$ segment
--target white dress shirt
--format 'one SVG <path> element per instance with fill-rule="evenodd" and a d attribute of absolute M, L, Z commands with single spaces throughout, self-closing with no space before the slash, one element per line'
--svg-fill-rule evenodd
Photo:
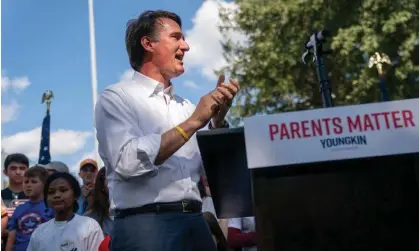
<path fill-rule="evenodd" d="M 112 208 L 122 209 L 137 207 L 156 202 L 174 202 L 184 199 L 201 200 L 197 186 L 202 170 L 202 161 L 195 135 L 173 155 L 162 164 L 158 166 L 154 165 L 160 146 L 162 134 L 188 119 L 196 107 L 189 101 L 174 94 L 173 85 L 165 89 L 162 84 L 135 71 L 133 79 L 107 87 L 101 94 L 96 105 L 95 114 L 95 123 L 100 155 L 105 164 L 110 198 Z"/>

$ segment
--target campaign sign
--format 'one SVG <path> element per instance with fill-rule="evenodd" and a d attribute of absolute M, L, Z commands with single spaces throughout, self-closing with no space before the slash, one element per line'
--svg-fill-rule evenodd
<path fill-rule="evenodd" d="M 409 99 L 407 100 L 328 108 L 261 116 L 255 116 L 244 119 L 244 127 L 248 168 L 257 168 L 334 160 L 412 153 L 419 152 L 419 99 Z"/>

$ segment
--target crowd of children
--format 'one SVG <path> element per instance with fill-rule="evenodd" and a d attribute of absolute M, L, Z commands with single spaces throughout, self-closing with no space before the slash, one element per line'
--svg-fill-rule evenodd
<path fill-rule="evenodd" d="M 51 220 L 41 225 L 33 231 L 27 250 L 29 251 L 52 250 L 69 250 L 73 251 L 86 250 L 98 250 L 100 244 L 104 238 L 101 228 L 95 220 L 89 217 L 76 214 L 79 206 L 77 201 L 81 194 L 81 190 L 78 182 L 70 173 L 54 173 L 48 179 L 45 185 L 44 194 L 47 204 L 51 207 L 55 214 L 54 220 Z"/>
<path fill-rule="evenodd" d="M 82 186 L 75 177 L 69 173 L 69 169 L 66 164 L 55 160 L 46 165 L 36 165 L 30 168 L 28 158 L 22 154 L 11 154 L 4 161 L 4 174 L 9 177 L 9 186 L 1 191 L 2 205 L 1 211 L 2 217 L 2 250 L 13 251 L 63 250 L 74 251 L 108 251 L 113 224 L 113 219 L 111 215 L 105 168 L 98 169 L 97 163 L 91 159 L 81 161 L 79 175 L 82 181 Z M 211 197 L 207 181 L 204 177 L 199 185 L 203 202 L 204 215 L 219 251 L 236 250 L 256 250 L 254 228 L 249 230 L 237 223 L 248 222 L 245 218 L 241 220 L 235 219 L 217 219 Z"/>
<path fill-rule="evenodd" d="M 82 187 L 76 178 L 69 173 L 69 169 L 64 163 L 56 161 L 52 162 L 47 165 L 39 165 L 29 168 L 29 159 L 23 154 L 11 154 L 5 159 L 4 172 L 9 178 L 9 187 L 2 190 L 2 250 L 13 251 L 59 250 L 80 251 L 98 250 L 100 245 L 104 238 L 104 233 L 101 227 L 104 218 L 89 201 L 95 202 L 99 196 L 93 195 L 97 166 L 96 162 L 92 160 L 86 160 L 81 165 L 79 174 L 83 181 Z M 104 190 L 107 184 L 103 182 L 97 182 L 99 190 Z M 88 209 L 92 217 L 84 216 Z M 111 231 L 108 226 L 106 234 Z M 105 213 L 107 218 L 110 213 Z"/>

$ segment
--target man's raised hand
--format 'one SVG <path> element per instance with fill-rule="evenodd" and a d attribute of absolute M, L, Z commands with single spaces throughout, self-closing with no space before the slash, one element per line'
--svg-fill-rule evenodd
<path fill-rule="evenodd" d="M 198 125 L 199 129 L 203 127 L 213 118 L 213 125 L 216 126 L 223 122 L 224 118 L 228 111 L 231 106 L 232 102 L 240 87 L 237 81 L 230 79 L 230 83 L 224 83 L 225 78 L 224 75 L 221 75 L 218 80 L 216 89 L 201 98 L 194 112 L 191 116 L 190 120 Z"/>
<path fill-rule="evenodd" d="M 218 80 L 216 89 L 218 92 L 217 91 L 218 96 L 215 97 L 216 101 L 219 106 L 219 110 L 212 118 L 212 123 L 214 127 L 218 127 L 222 124 L 223 124 L 225 117 L 232 104 L 234 98 L 240 89 L 240 85 L 239 85 L 238 81 L 234 80 L 230 77 L 229 83 L 224 83 L 225 79 L 225 75 L 221 75 Z"/>

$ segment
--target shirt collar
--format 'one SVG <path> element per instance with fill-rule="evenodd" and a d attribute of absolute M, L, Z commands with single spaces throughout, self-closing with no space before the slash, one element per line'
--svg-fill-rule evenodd
<path fill-rule="evenodd" d="M 155 95 L 161 92 L 168 95 L 172 98 L 173 98 L 174 94 L 174 88 L 172 84 L 169 87 L 165 89 L 163 84 L 155 80 L 136 71 L 135 71 L 133 76 L 133 80 L 138 83 L 145 87 L 146 89 L 150 90 L 150 96 L 154 94 Z"/>

